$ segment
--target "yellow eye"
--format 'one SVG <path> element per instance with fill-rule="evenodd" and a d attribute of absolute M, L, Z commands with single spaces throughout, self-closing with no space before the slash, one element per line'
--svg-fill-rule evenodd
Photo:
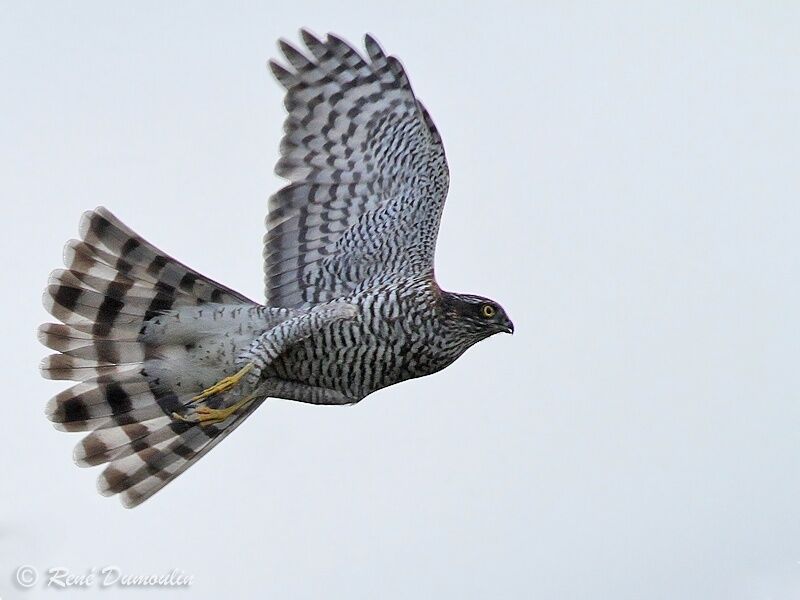
<path fill-rule="evenodd" d="M 488 304 L 484 304 L 481 310 L 481 314 L 486 318 L 492 318 L 496 313 L 496 309 L 492 306 Z"/>

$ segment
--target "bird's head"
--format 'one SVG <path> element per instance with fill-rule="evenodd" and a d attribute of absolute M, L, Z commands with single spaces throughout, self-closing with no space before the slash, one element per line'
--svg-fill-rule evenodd
<path fill-rule="evenodd" d="M 458 325 L 459 329 L 474 339 L 473 343 L 497 333 L 514 333 L 514 325 L 504 310 L 497 302 L 484 297 L 473 295 L 442 292 L 442 303 L 446 316 Z"/>

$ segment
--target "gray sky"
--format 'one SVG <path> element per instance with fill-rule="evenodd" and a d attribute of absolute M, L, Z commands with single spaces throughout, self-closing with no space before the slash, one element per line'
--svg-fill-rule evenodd
<path fill-rule="evenodd" d="M 743 600 L 796 599 L 800 593 L 800 427 L 798 236 L 800 232 L 800 7 L 793 3 L 656 3 L 624 8 L 622 3 L 508 3 L 491 9 L 457 3 L 338 2 L 220 3 L 60 3 L 4 5 L 0 22 L 0 179 L 6 232 L 0 238 L 5 324 L 3 495 L 0 499 L 0 598 L 47 598 L 54 590 L 25 591 L 12 584 L 17 566 L 67 567 L 76 575 L 111 564 L 132 575 L 162 574 L 174 567 L 195 577 L 187 598 L 237 598 L 256 588 L 264 598 L 498 598 Z M 59 266 L 63 242 L 76 235 L 80 212 L 102 203 L 145 237 L 191 266 L 257 299 L 262 295 L 260 247 L 267 196 L 281 184 L 272 174 L 283 118 L 280 90 L 264 67 L 280 35 L 294 40 L 301 25 L 358 41 L 367 30 L 401 60 L 444 137 L 452 181 L 437 252 L 437 277 L 446 289 L 489 295 L 504 304 L 518 331 L 483 342 L 442 373 L 381 391 L 353 408 L 317 407 L 282 401 L 268 402 L 226 441 L 152 500 L 132 512 L 94 493 L 97 470 L 79 470 L 70 459 L 79 436 L 55 432 L 43 416 L 44 403 L 65 384 L 41 380 L 36 367 L 46 350 L 35 341 L 35 327 L 48 318 L 39 301 L 49 271 Z M 168 590 L 138 590 L 125 597 L 171 597 Z M 116 595 L 93 585 L 82 598 Z"/>

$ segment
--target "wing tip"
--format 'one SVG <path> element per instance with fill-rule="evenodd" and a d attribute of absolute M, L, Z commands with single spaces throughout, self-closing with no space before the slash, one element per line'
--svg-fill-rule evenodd
<path fill-rule="evenodd" d="M 309 47 L 322 44 L 321 39 L 313 32 L 307 27 L 302 27 L 299 31 L 301 38 L 305 44 Z"/>
<path fill-rule="evenodd" d="M 289 89 L 298 82 L 296 76 L 274 59 L 270 59 L 267 64 L 272 74 L 275 78 L 284 88 Z"/>

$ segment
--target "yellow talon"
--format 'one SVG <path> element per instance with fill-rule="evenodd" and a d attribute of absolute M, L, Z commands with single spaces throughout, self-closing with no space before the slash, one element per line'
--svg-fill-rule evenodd
<path fill-rule="evenodd" d="M 213 409 L 206 406 L 202 406 L 197 409 L 197 421 L 202 425 L 211 425 L 225 420 L 232 414 L 251 402 L 256 397 L 251 395 L 239 401 L 228 407 L 219 409 Z"/>
<path fill-rule="evenodd" d="M 236 386 L 243 377 L 253 368 L 254 364 L 253 363 L 249 363 L 233 375 L 224 378 L 219 381 L 192 398 L 192 402 L 197 402 L 218 394 L 229 390 Z"/>
<path fill-rule="evenodd" d="M 175 420 L 176 420 L 188 423 L 195 423 L 196 421 L 186 417 L 182 415 L 177 412 L 172 412 L 171 417 Z"/>
<path fill-rule="evenodd" d="M 225 420 L 234 413 L 251 402 L 255 399 L 255 395 L 250 395 L 226 408 L 214 409 L 206 406 L 202 406 L 196 409 L 195 414 L 189 417 L 186 417 L 176 412 L 171 413 L 174 419 L 189 423 L 202 425 L 202 426 L 215 424 Z"/>
<path fill-rule="evenodd" d="M 232 414 L 253 400 L 254 396 L 250 395 L 228 407 L 220 408 L 211 408 L 204 405 L 195 409 L 193 414 L 185 416 L 176 412 L 172 412 L 172 419 L 188 423 L 205 425 L 217 423 L 226 419 Z M 236 373 L 222 379 L 191 399 L 192 403 L 200 402 L 210 397 L 230 390 L 235 387 L 248 372 L 254 367 L 254 363 L 249 363 Z"/>

